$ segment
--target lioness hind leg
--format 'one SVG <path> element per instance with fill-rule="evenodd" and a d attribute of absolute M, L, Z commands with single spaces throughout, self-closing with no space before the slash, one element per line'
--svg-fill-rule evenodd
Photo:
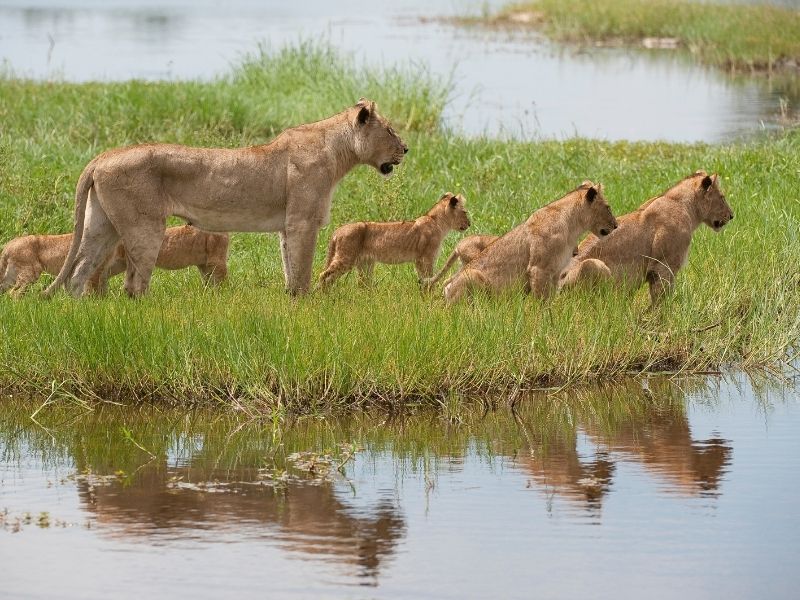
<path fill-rule="evenodd" d="M 127 259 L 127 267 L 124 288 L 129 297 L 134 298 L 141 296 L 147 291 L 162 243 L 166 226 L 165 221 L 151 221 L 140 225 L 135 231 L 127 231 L 123 237 Z"/>
<path fill-rule="evenodd" d="M 84 225 L 84 229 L 80 244 L 75 260 L 72 272 L 68 277 L 67 288 L 74 297 L 79 297 L 87 292 L 92 278 L 105 263 L 119 238 L 118 233 L 94 195 L 90 193 Z"/>

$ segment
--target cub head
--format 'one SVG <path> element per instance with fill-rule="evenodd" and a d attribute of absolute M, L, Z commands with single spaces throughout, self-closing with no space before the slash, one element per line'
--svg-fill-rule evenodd
<path fill-rule="evenodd" d="M 466 201 L 462 194 L 455 195 L 450 192 L 446 192 L 440 199 L 438 203 L 441 208 L 439 213 L 444 215 L 444 219 L 451 229 L 455 229 L 460 231 L 464 231 L 469 228 L 471 223 L 466 210 L 465 203 Z"/>
<path fill-rule="evenodd" d="M 717 232 L 721 230 L 734 216 L 719 185 L 719 178 L 717 174 L 709 175 L 702 171 L 697 171 L 693 177 L 695 185 L 695 205 L 702 221 Z"/>
<path fill-rule="evenodd" d="M 362 98 L 351 111 L 354 136 L 354 147 L 356 155 L 361 163 L 371 165 L 386 177 L 391 174 L 395 165 L 399 165 L 408 149 L 406 145 L 395 132 L 387 120 L 378 114 L 376 103 Z"/>
<path fill-rule="evenodd" d="M 590 215 L 589 228 L 594 235 L 601 237 L 608 235 L 618 227 L 617 222 L 606 199 L 603 194 L 603 188 L 601 183 L 595 184 L 587 180 L 577 189 L 581 196 L 581 200 L 584 204 Z"/>

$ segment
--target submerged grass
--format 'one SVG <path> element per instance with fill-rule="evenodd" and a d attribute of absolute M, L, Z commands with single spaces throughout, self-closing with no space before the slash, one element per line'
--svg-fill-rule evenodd
<path fill-rule="evenodd" d="M 704 63 L 734 70 L 751 70 L 764 71 L 782 68 L 796 70 L 800 67 L 800 10 L 764 4 L 749 5 L 736 3 L 726 4 L 685 0 L 537 0 L 512 4 L 493 15 L 467 19 L 465 21 L 538 28 L 558 41 L 579 42 L 623 43 L 641 46 L 645 38 L 670 38 L 693 53 Z"/>
<path fill-rule="evenodd" d="M 687 268 L 680 274 L 674 294 L 659 308 L 649 311 L 645 290 L 633 295 L 609 288 L 565 294 L 548 303 L 511 295 L 446 309 L 439 294 L 421 295 L 412 266 L 377 266 L 375 286 L 364 290 L 349 276 L 328 292 L 292 301 L 284 292 L 276 237 L 241 233 L 232 238 L 229 282 L 219 290 L 204 289 L 196 272 L 155 273 L 149 296 L 135 303 L 124 298 L 117 278 L 108 298 L 77 301 L 61 296 L 47 303 L 32 295 L 20 301 L 0 297 L 0 387 L 16 392 L 64 397 L 219 403 L 249 410 L 325 411 L 338 406 L 371 403 L 431 403 L 446 409 L 466 396 L 614 378 L 645 371 L 706 371 L 722 367 L 769 368 L 789 360 L 800 336 L 800 203 L 797 196 L 800 131 L 782 137 L 726 146 L 611 143 L 586 140 L 529 143 L 457 138 L 436 130 L 445 96 L 432 82 L 411 72 L 363 72 L 327 50 L 306 46 L 253 57 L 226 79 L 214 82 L 74 84 L 0 80 L 0 158 L 0 242 L 27 233 L 71 231 L 74 187 L 82 167 L 97 152 L 116 145 L 155 140 L 230 147 L 264 142 L 283 127 L 334 113 L 363 95 L 375 98 L 412 147 L 406 161 L 388 182 L 366 167 L 345 177 L 334 199 L 332 222 L 320 235 L 314 272 L 320 271 L 326 245 L 334 227 L 351 220 L 412 218 L 424 212 L 446 189 L 466 194 L 473 223 L 470 233 L 501 233 L 587 178 L 603 182 L 616 214 L 627 212 L 697 168 L 719 172 L 737 219 L 721 233 L 698 230 Z M 443 250 L 448 253 L 458 239 L 452 234 Z"/>

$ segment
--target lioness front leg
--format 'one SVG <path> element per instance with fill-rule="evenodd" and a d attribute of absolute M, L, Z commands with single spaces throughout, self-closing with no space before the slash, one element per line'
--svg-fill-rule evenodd
<path fill-rule="evenodd" d="M 289 294 L 300 295 L 305 294 L 310 290 L 313 261 L 318 232 L 318 228 L 302 222 L 293 224 L 288 224 L 285 231 L 288 273 L 286 273 Z"/>

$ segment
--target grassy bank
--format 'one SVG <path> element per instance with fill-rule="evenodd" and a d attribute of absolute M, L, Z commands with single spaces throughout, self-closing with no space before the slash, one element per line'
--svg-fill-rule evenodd
<path fill-rule="evenodd" d="M 733 70 L 753 70 L 757 71 L 782 70 L 796 71 L 800 66 L 800 11 L 766 4 L 758 5 L 701 3 L 689 0 L 537 0 L 511 4 L 497 14 L 467 19 L 466 22 L 539 29 L 554 39 L 565 42 L 660 46 L 669 47 L 674 44 L 689 50 L 704 63 Z"/>
<path fill-rule="evenodd" d="M 412 267 L 377 267 L 375 287 L 359 289 L 353 276 L 341 281 L 331 292 L 293 301 L 285 295 L 276 236 L 242 234 L 233 236 L 229 282 L 220 290 L 203 290 L 196 272 L 156 273 L 147 299 L 133 303 L 122 296 L 120 279 L 114 280 L 110 297 L 77 302 L 62 295 L 47 303 L 33 295 L 20 301 L 0 297 L 0 387 L 14 392 L 133 400 L 217 401 L 261 410 L 280 406 L 311 410 L 373 402 L 420 401 L 446 406 L 464 396 L 614 378 L 645 371 L 775 367 L 788 359 L 800 337 L 800 238 L 800 205 L 797 194 L 800 135 L 793 131 L 778 139 L 724 146 L 609 143 L 584 140 L 532 143 L 455 138 L 436 130 L 444 98 L 438 87 L 412 73 L 363 73 L 325 50 L 305 47 L 273 56 L 256 56 L 223 81 L 204 83 L 122 83 L 81 85 L 0 80 L 0 242 L 25 233 L 70 231 L 75 181 L 86 162 L 103 148 L 153 140 L 231 147 L 264 142 L 283 127 L 333 113 L 365 94 L 377 100 L 412 148 L 405 162 L 388 182 L 366 167 L 345 177 L 334 199 L 332 223 L 320 236 L 315 268 L 318 274 L 332 228 L 348 220 L 409 218 L 424 212 L 444 190 L 462 191 L 469 200 L 474 232 L 500 233 L 587 178 L 603 182 L 615 212 L 623 214 L 699 167 L 719 172 L 737 219 L 719 235 L 704 227 L 696 235 L 690 259 L 669 301 L 650 312 L 645 291 L 633 296 L 611 289 L 565 294 L 548 304 L 516 296 L 478 300 L 473 304 L 446 309 L 439 295 L 421 296 Z M 458 238 L 452 234 L 443 252 L 448 253 Z"/>

